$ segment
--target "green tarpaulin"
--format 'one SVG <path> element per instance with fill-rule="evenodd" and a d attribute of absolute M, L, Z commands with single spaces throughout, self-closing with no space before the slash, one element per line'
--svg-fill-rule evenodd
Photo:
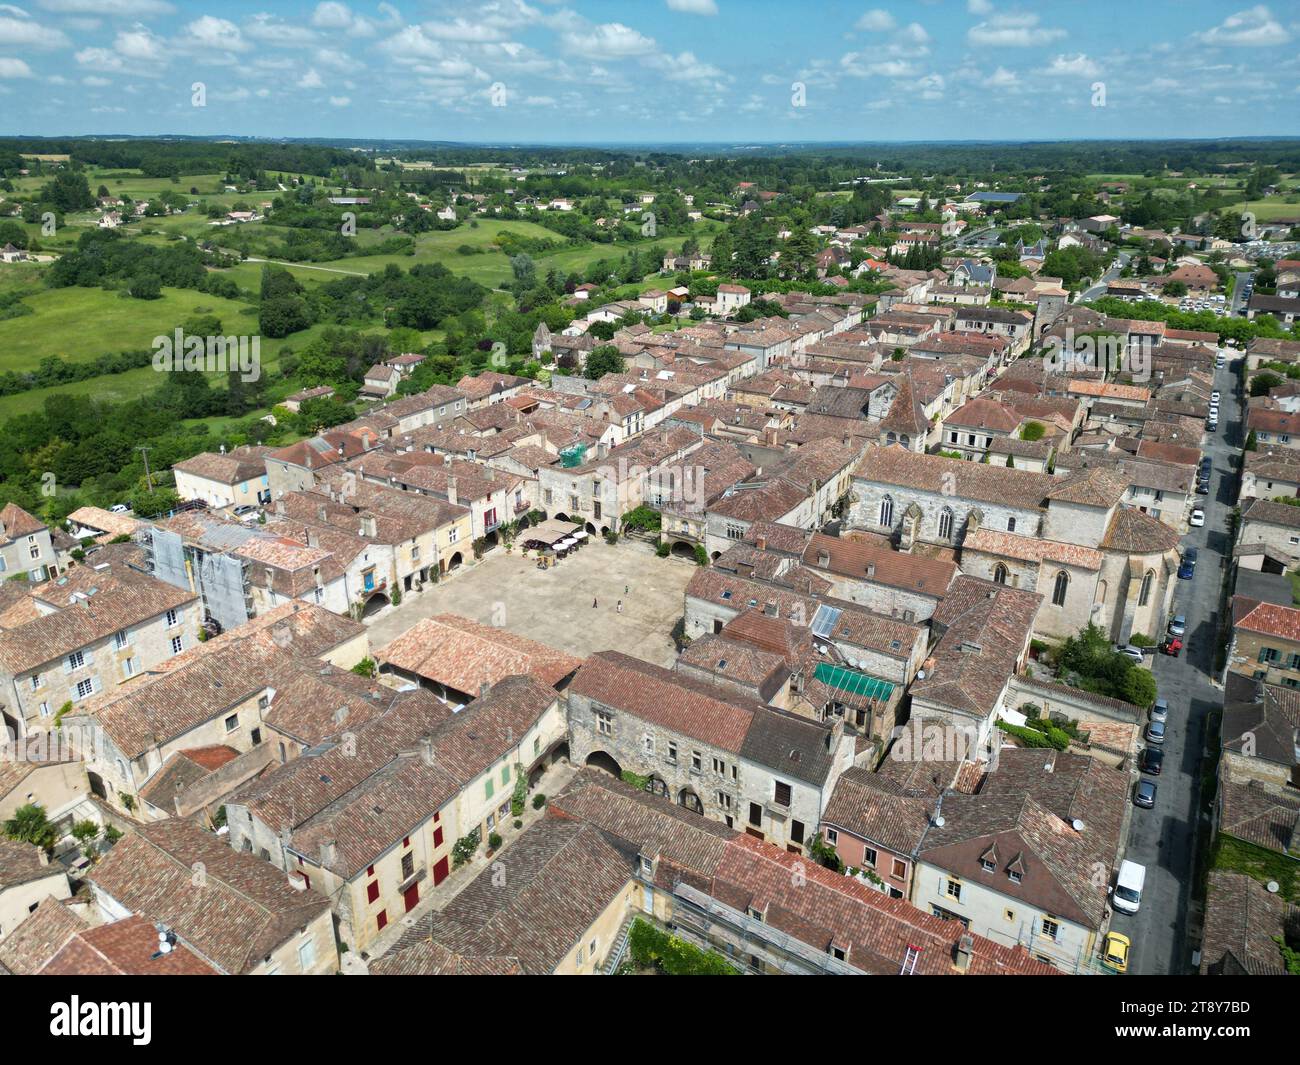
<path fill-rule="evenodd" d="M 888 701 L 895 687 L 894 683 L 845 667 L 820 662 L 815 668 L 814 675 L 817 680 L 829 686 L 846 692 L 853 695 L 881 701 Z"/>

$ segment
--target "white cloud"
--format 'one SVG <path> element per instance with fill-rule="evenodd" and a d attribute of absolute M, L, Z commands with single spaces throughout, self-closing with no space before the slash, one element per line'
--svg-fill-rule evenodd
<path fill-rule="evenodd" d="M 1010 71 L 1000 65 L 983 83 L 986 87 L 995 88 L 1005 88 L 1014 86 L 1019 84 L 1019 80 L 1014 72 Z"/>
<path fill-rule="evenodd" d="M 310 45 L 318 39 L 318 35 L 310 28 L 289 23 L 271 14 L 261 13 L 253 15 L 243 28 L 244 34 L 248 37 L 274 46 L 289 47 Z"/>
<path fill-rule="evenodd" d="M 81 50 L 74 55 L 77 63 L 90 69 L 105 72 L 115 73 L 121 71 L 125 65 L 122 57 L 104 48 L 92 47 Z"/>
<path fill-rule="evenodd" d="M 233 22 L 208 15 L 204 15 L 188 24 L 177 43 L 181 47 L 190 51 L 245 52 L 252 47 L 243 37 L 239 28 Z"/>
<path fill-rule="evenodd" d="M 669 9 L 680 13 L 710 16 L 719 14 L 715 0 L 667 0 L 667 5 Z"/>
<path fill-rule="evenodd" d="M 896 21 L 893 15 L 881 9 L 873 9 L 864 13 L 856 22 L 854 28 L 858 30 L 869 32 L 884 32 L 894 29 Z"/>
<path fill-rule="evenodd" d="M 23 48 L 52 49 L 70 46 L 70 41 L 62 31 L 44 26 L 31 20 L 25 11 L 15 7 L 5 6 L 2 10 L 13 13 L 19 17 L 0 16 L 0 45 L 15 45 Z"/>
<path fill-rule="evenodd" d="M 401 59 L 440 58 L 446 53 L 441 43 L 426 37 L 422 28 L 418 26 L 407 26 L 377 46 L 381 50 Z"/>
<path fill-rule="evenodd" d="M 351 102 L 350 97 L 344 96 L 331 96 L 329 99 L 331 106 L 338 108 L 343 108 L 349 106 Z"/>
<path fill-rule="evenodd" d="M 333 0 L 328 0 L 317 5 L 312 17 L 312 24 L 319 28 L 329 30 L 339 30 L 357 36 L 372 36 L 375 31 L 375 26 L 370 20 L 353 13 L 347 5 Z M 396 10 L 389 8 L 390 12 L 395 16 Z"/>
<path fill-rule="evenodd" d="M 314 89 L 323 87 L 324 83 L 319 74 L 313 69 L 309 69 L 297 83 L 297 87 L 305 89 Z"/>
<path fill-rule="evenodd" d="M 1238 12 L 1228 17 L 1219 25 L 1196 35 L 1197 39 L 1204 43 L 1213 45 L 1268 46 L 1284 44 L 1291 39 L 1290 34 L 1273 16 L 1269 8 L 1264 5 L 1257 5 L 1249 9 Z"/>
<path fill-rule="evenodd" d="M 920 72 L 916 65 L 904 60 L 882 59 L 878 52 L 867 51 L 848 53 L 841 58 L 840 65 L 844 72 L 856 77 L 869 77 L 876 76 L 890 78 L 907 78 L 917 76 Z"/>
<path fill-rule="evenodd" d="M 994 9 L 990 0 L 968 0 L 967 9 L 970 13 L 979 16 L 986 16 L 992 13 Z"/>
<path fill-rule="evenodd" d="M 24 78 L 32 76 L 32 72 L 26 62 L 18 58 L 0 57 L 0 78 Z"/>
<path fill-rule="evenodd" d="M 675 56 L 667 55 L 659 55 L 647 60 L 647 65 L 658 71 L 671 80 L 684 81 L 719 79 L 725 75 L 719 69 L 697 59 L 695 55 L 688 51 Z"/>
<path fill-rule="evenodd" d="M 1073 56 L 1057 55 L 1045 72 L 1052 76 L 1073 76 L 1091 78 L 1100 74 L 1100 68 L 1097 63 L 1081 52 Z"/>
<path fill-rule="evenodd" d="M 131 30 L 119 32 L 114 41 L 114 51 L 128 59 L 146 62 L 163 62 L 166 58 L 164 41 L 142 26 L 138 25 Z"/>
<path fill-rule="evenodd" d="M 566 50 L 573 54 L 597 59 L 634 57 L 653 54 L 657 48 L 654 40 L 623 24 L 614 22 L 566 31 L 561 37 Z"/>
<path fill-rule="evenodd" d="M 1027 47 L 1043 45 L 1059 39 L 1066 35 L 1064 30 L 1039 26 L 1039 15 L 1033 14 L 1002 14 L 993 16 L 971 28 L 967 35 L 969 43 L 975 45 L 1002 47 Z"/>

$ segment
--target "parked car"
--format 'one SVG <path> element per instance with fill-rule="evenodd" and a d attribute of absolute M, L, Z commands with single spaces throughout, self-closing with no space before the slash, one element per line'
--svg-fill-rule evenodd
<path fill-rule="evenodd" d="M 1107 933 L 1103 944 L 1102 957 L 1103 964 L 1118 973 L 1126 973 L 1131 946 L 1129 938 L 1118 932 L 1111 931 Z"/>
<path fill-rule="evenodd" d="M 1150 721 L 1145 731 L 1145 737 L 1148 743 L 1159 745 L 1163 745 L 1166 737 L 1166 726 L 1165 722 Z"/>
<path fill-rule="evenodd" d="M 1211 392 L 1211 404 L 1216 407 L 1219 403 L 1220 399 L 1220 393 L 1216 390 Z"/>
<path fill-rule="evenodd" d="M 1186 624 L 1186 619 L 1184 615 L 1175 615 L 1170 620 L 1168 624 L 1167 631 L 1170 635 L 1177 637 L 1181 637 L 1185 634 Z"/>
<path fill-rule="evenodd" d="M 1198 480 L 1195 490 L 1196 494 L 1202 495 L 1206 495 L 1210 494 L 1210 485 L 1208 479 L 1204 479 L 1202 480 Z"/>
<path fill-rule="evenodd" d="M 124 514 L 130 513 L 130 508 L 127 504 L 119 503 L 111 506 L 109 510 L 113 513 Z"/>
<path fill-rule="evenodd" d="M 1157 792 L 1156 782 L 1140 779 L 1137 784 L 1134 795 L 1134 805 L 1146 809 L 1154 809 Z"/>
<path fill-rule="evenodd" d="M 1205 516 L 1203 508 L 1198 506 L 1192 509 L 1189 519 L 1189 525 L 1192 527 L 1203 527 L 1205 523 Z"/>
<path fill-rule="evenodd" d="M 1196 548 L 1188 547 L 1184 551 L 1178 572 L 1178 579 L 1193 579 L 1197 557 Z"/>
<path fill-rule="evenodd" d="M 1135 663 L 1140 664 L 1144 661 L 1144 652 L 1140 648 L 1130 645 L 1116 645 L 1116 652 L 1128 658 Z"/>
<path fill-rule="evenodd" d="M 1140 771 L 1149 775 L 1160 775 L 1164 756 L 1163 751 L 1152 747 L 1146 747 L 1141 754 L 1139 764 Z"/>
<path fill-rule="evenodd" d="M 1160 646 L 1160 651 L 1164 654 L 1177 658 L 1184 646 L 1182 638 L 1170 636 Z"/>
<path fill-rule="evenodd" d="M 235 517 L 244 522 L 255 521 L 258 514 L 258 508 L 250 504 L 243 504 L 235 507 L 232 512 Z"/>
<path fill-rule="evenodd" d="M 1217 419 L 1209 419 L 1206 423 L 1206 432 L 1217 432 L 1218 423 Z"/>
<path fill-rule="evenodd" d="M 1163 722 L 1167 720 L 1168 710 L 1167 700 L 1163 699 L 1157 699 L 1152 706 L 1150 712 L 1150 720 Z"/>

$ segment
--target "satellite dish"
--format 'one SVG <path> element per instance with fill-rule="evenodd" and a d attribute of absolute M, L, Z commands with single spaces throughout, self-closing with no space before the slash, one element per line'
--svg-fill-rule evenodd
<path fill-rule="evenodd" d="M 1084 821 L 1076 818 L 1072 822 L 1073 829 L 1077 832 L 1083 832 L 1085 827 Z"/>
<path fill-rule="evenodd" d="M 1279 892 L 1280 886 L 1277 881 L 1269 881 L 1266 886 L 1266 890 L 1271 893 L 1275 894 Z"/>
<path fill-rule="evenodd" d="M 941 815 L 934 818 L 934 823 L 935 827 L 943 828 L 946 823 L 945 818 Z"/>

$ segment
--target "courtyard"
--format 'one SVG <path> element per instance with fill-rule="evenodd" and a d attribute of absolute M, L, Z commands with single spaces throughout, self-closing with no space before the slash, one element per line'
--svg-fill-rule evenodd
<path fill-rule="evenodd" d="M 480 560 L 376 615 L 369 624 L 371 648 L 381 648 L 424 618 L 452 612 L 485 624 L 495 625 L 581 657 L 602 650 L 617 650 L 663 666 L 671 666 L 677 654 L 671 633 L 683 612 L 685 587 L 697 568 L 694 562 L 657 557 L 652 546 L 622 539 L 615 547 L 595 539 L 551 569 L 540 570 L 534 557 L 524 558 L 518 547 L 512 554 L 498 548 Z"/>

